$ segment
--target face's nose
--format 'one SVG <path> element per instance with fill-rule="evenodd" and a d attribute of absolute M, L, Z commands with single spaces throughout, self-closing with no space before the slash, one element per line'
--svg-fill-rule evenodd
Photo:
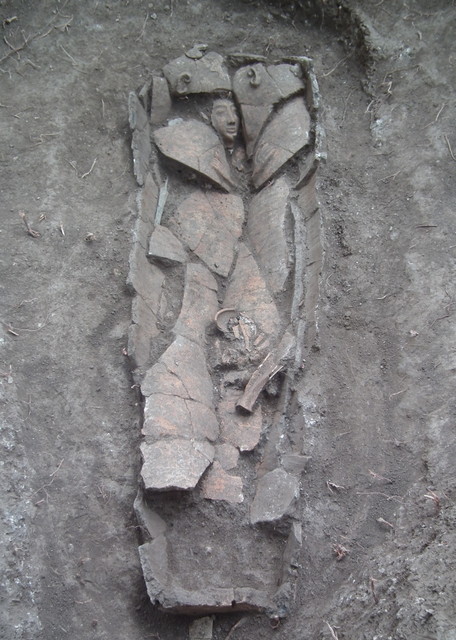
<path fill-rule="evenodd" d="M 236 125 L 238 121 L 238 118 L 236 110 L 234 106 L 230 106 L 230 107 L 227 114 L 228 123 L 231 125 Z"/>

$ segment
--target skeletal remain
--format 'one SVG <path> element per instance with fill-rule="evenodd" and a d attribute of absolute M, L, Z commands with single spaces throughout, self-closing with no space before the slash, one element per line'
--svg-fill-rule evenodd
<path fill-rule="evenodd" d="M 254 405 L 259 395 L 268 381 L 284 367 L 284 361 L 286 360 L 295 344 L 295 338 L 288 332 L 285 333 L 276 349 L 270 352 L 252 375 L 246 386 L 242 396 L 236 405 L 236 409 L 242 409 L 251 413 Z"/>

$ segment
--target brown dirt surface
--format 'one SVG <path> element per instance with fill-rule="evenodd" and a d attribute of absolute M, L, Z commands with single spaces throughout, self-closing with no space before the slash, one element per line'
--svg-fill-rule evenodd
<path fill-rule="evenodd" d="M 0 592 L 0 637 L 9 640 L 187 639 L 189 618 L 161 614 L 148 601 L 139 563 L 133 505 L 140 469 L 140 401 L 125 353 L 132 300 L 126 284 L 137 187 L 133 176 L 127 110 L 128 93 L 196 42 L 207 42 L 215 51 L 259 53 L 276 60 L 293 54 L 313 57 L 322 97 L 328 159 L 317 175 L 324 253 L 318 316 L 318 344 L 305 359 L 288 432 L 311 459 L 303 478 L 299 508 L 305 538 L 297 570 L 297 594 L 288 616 L 278 624 L 264 616 L 250 616 L 234 629 L 230 640 L 373 640 L 454 640 L 456 636 L 456 522 L 454 461 L 456 454 L 454 379 L 456 364 L 454 328 L 456 225 L 454 216 L 456 152 L 454 121 L 456 61 L 453 45 L 456 8 L 450 0 L 340 0 L 281 2 L 229 0 L 110 0 L 101 2 L 0 0 L 2 39 L 0 43 L 0 276 L 0 409 L 1 413 Z M 214 640 L 224 640 L 241 615 L 223 615 L 214 621 Z"/>

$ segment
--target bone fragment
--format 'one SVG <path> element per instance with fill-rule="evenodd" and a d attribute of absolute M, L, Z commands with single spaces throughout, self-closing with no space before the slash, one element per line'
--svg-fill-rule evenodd
<path fill-rule="evenodd" d="M 236 409 L 242 409 L 252 414 L 254 405 L 259 395 L 269 380 L 279 371 L 283 368 L 284 362 L 287 358 L 295 345 L 295 337 L 287 331 L 282 338 L 278 346 L 268 354 L 252 375 L 244 390 L 245 391 L 236 405 Z"/>

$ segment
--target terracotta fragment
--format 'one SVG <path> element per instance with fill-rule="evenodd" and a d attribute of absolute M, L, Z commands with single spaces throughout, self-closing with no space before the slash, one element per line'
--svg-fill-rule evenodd
<path fill-rule="evenodd" d="M 220 423 L 220 433 L 222 440 L 238 448 L 241 452 L 253 450 L 257 445 L 260 439 L 262 430 L 262 415 L 261 406 L 254 414 L 248 415 L 241 414 L 235 410 L 236 404 L 240 398 L 241 394 L 240 390 L 227 389 L 219 403 L 218 408 Z"/>
<path fill-rule="evenodd" d="M 168 116 L 171 109 L 171 98 L 169 92 L 169 88 L 166 80 L 158 76 L 154 76 L 152 80 L 152 93 L 150 117 L 151 123 L 155 125 L 163 123 Z"/>
<path fill-rule="evenodd" d="M 172 61 L 163 67 L 163 72 L 169 84 L 171 93 L 180 96 L 197 93 L 209 93 L 222 90 L 231 91 L 231 81 L 224 64 L 224 59 L 220 54 L 213 52 L 207 52 L 203 56 L 187 55 L 182 56 Z"/>
<path fill-rule="evenodd" d="M 284 104 L 266 126 L 258 142 L 253 159 L 253 169 L 252 178 L 255 186 L 260 188 L 269 178 L 309 142 L 310 116 L 301 97 L 296 97 Z"/>
<path fill-rule="evenodd" d="M 304 86 L 300 77 L 301 73 L 299 65 L 282 64 L 266 66 L 261 63 L 255 63 L 241 67 L 236 73 L 233 80 L 233 91 L 238 102 L 242 105 L 271 106 L 294 95 L 303 90 Z"/>
<path fill-rule="evenodd" d="M 237 448 L 230 444 L 226 443 L 215 446 L 215 460 L 217 460 L 225 471 L 227 471 L 236 467 L 238 463 L 239 456 L 239 452 Z"/>
<path fill-rule="evenodd" d="M 219 434 L 219 424 L 216 416 L 212 408 L 193 400 L 188 400 L 186 401 L 189 412 L 192 425 L 193 437 L 197 439 L 201 439 L 205 438 L 213 442 L 216 440 Z"/>
<path fill-rule="evenodd" d="M 132 133 L 133 170 L 137 181 L 140 186 L 144 184 L 146 176 L 148 172 L 150 157 L 152 149 L 150 139 L 150 132 L 147 115 L 136 94 L 131 92 L 129 96 L 129 120 Z"/>
<path fill-rule="evenodd" d="M 261 274 L 257 264 L 245 244 L 240 244 L 237 261 L 223 304 L 225 308 L 234 308 L 244 313 L 255 322 L 261 332 L 273 336 L 277 335 L 280 329 L 280 317 L 265 280 Z"/>
<path fill-rule="evenodd" d="M 141 444 L 141 451 L 143 458 L 143 464 L 141 472 L 145 488 L 158 491 L 167 490 L 191 489 L 195 487 L 203 473 L 212 461 L 214 456 L 214 449 L 209 443 L 176 438 L 164 440 L 152 444 L 146 443 Z"/>
<path fill-rule="evenodd" d="M 140 546 L 139 551 L 143 572 L 149 595 L 152 598 L 154 594 L 160 593 L 169 580 L 168 570 L 169 568 L 168 547 L 168 543 L 164 535 L 160 535 L 155 539 Z"/>
<path fill-rule="evenodd" d="M 142 432 L 146 437 L 146 441 L 154 441 L 166 437 L 190 438 L 215 440 L 218 434 L 218 422 L 214 412 L 211 408 L 204 404 L 177 396 L 159 393 L 154 393 L 147 397 L 144 410 L 144 421 Z"/>
<path fill-rule="evenodd" d="M 213 129 L 206 125 L 196 120 L 185 121 L 157 129 L 154 134 L 154 139 L 159 149 L 165 156 L 174 160 L 199 173 L 227 191 L 231 190 L 235 185 L 226 157 L 224 146 Z"/>
<path fill-rule="evenodd" d="M 213 394 L 212 382 L 207 369 L 204 351 L 198 344 L 179 335 L 162 355 L 157 363 L 147 373 L 141 386 L 141 390 L 144 396 L 159 392 L 168 393 L 172 383 L 173 377 L 177 379 L 175 390 L 176 395 L 194 400 L 212 408 Z M 168 372 L 165 377 L 164 371 Z M 185 390 L 185 397 L 182 390 Z M 163 375 L 163 383 L 161 380 Z"/>
<path fill-rule="evenodd" d="M 278 89 L 270 76 L 267 72 L 265 65 L 261 63 L 254 63 L 249 65 L 241 67 L 235 74 L 233 80 L 233 91 L 238 102 L 242 105 L 254 105 L 259 106 L 272 105 L 279 100 L 280 96 Z"/>
<path fill-rule="evenodd" d="M 164 274 L 156 267 L 148 261 L 144 250 L 139 245 L 135 248 L 134 246 L 130 255 L 129 266 L 129 273 L 127 279 L 127 285 L 133 291 L 140 295 L 143 300 L 149 307 L 153 313 L 157 314 L 159 309 L 162 292 L 162 286 L 164 282 Z"/>
<path fill-rule="evenodd" d="M 289 188 L 284 178 L 279 178 L 270 186 L 265 188 L 252 199 L 247 220 L 247 230 L 250 242 L 260 269 L 265 277 L 272 292 L 277 293 L 282 290 L 289 275 L 290 270 L 289 266 L 290 260 L 286 232 L 286 218 L 289 193 Z"/>
<path fill-rule="evenodd" d="M 245 140 L 247 156 L 250 158 L 253 154 L 256 142 L 268 118 L 272 112 L 273 108 L 271 105 L 256 105 L 241 105 L 242 122 L 243 132 Z"/>
<path fill-rule="evenodd" d="M 206 337 L 206 329 L 212 323 L 214 315 L 218 307 L 217 293 L 217 283 L 213 277 L 203 265 L 191 263 L 187 265 L 184 295 L 180 313 L 174 328 L 174 333 L 186 337 L 191 340 L 204 344 Z"/>
<path fill-rule="evenodd" d="M 161 225 L 156 225 L 150 238 L 147 255 L 150 260 L 157 262 L 166 266 L 170 266 L 183 263 L 186 261 L 187 256 L 181 242 L 172 233 L 169 229 Z"/>
<path fill-rule="evenodd" d="M 147 397 L 144 409 L 144 421 L 142 429 L 142 433 L 146 436 L 146 441 L 155 441 L 167 437 L 192 439 L 193 435 L 192 425 L 185 399 L 175 396 L 157 393 L 154 393 Z"/>
<path fill-rule="evenodd" d="M 135 92 L 129 92 L 128 107 L 129 124 L 132 131 L 137 129 L 141 131 L 145 130 L 148 123 L 148 119 L 147 114 L 144 108 Z"/>
<path fill-rule="evenodd" d="M 299 64 L 295 64 L 281 63 L 283 64 L 270 65 L 266 68 L 269 75 L 276 86 L 282 100 L 286 99 L 302 91 L 304 87 L 302 79 L 302 70 Z"/>
<path fill-rule="evenodd" d="M 159 334 L 160 332 L 157 326 L 157 316 L 144 301 L 139 295 L 134 297 L 132 304 L 132 323 L 129 328 L 128 335 L 128 354 L 132 361 L 133 366 L 142 368 L 147 365 L 149 358 L 151 340 Z"/>
<path fill-rule="evenodd" d="M 181 203 L 176 212 L 180 236 L 190 249 L 203 260 L 211 270 L 218 274 L 226 277 L 231 269 L 237 239 L 241 235 L 244 216 L 242 199 L 236 195 L 229 195 L 210 192 L 195 191 L 192 195 Z"/>
<path fill-rule="evenodd" d="M 143 222 L 153 223 L 155 213 L 157 205 L 159 190 L 156 182 L 151 173 L 149 171 L 145 177 L 143 189 L 142 188 L 139 204 L 139 215 Z M 143 247 L 147 250 L 147 242 L 143 243 Z M 150 229 L 152 229 L 151 225 Z"/>
<path fill-rule="evenodd" d="M 136 497 L 133 505 L 136 517 L 140 526 L 142 527 L 142 534 L 146 533 L 152 540 L 166 533 L 167 526 L 164 520 L 154 511 L 148 506 L 139 492 Z"/>
<path fill-rule="evenodd" d="M 213 500 L 222 500 L 233 503 L 242 503 L 244 499 L 242 491 L 243 486 L 242 479 L 237 476 L 233 476 L 227 473 L 218 462 L 214 462 L 202 482 L 201 488 L 203 497 Z"/>

